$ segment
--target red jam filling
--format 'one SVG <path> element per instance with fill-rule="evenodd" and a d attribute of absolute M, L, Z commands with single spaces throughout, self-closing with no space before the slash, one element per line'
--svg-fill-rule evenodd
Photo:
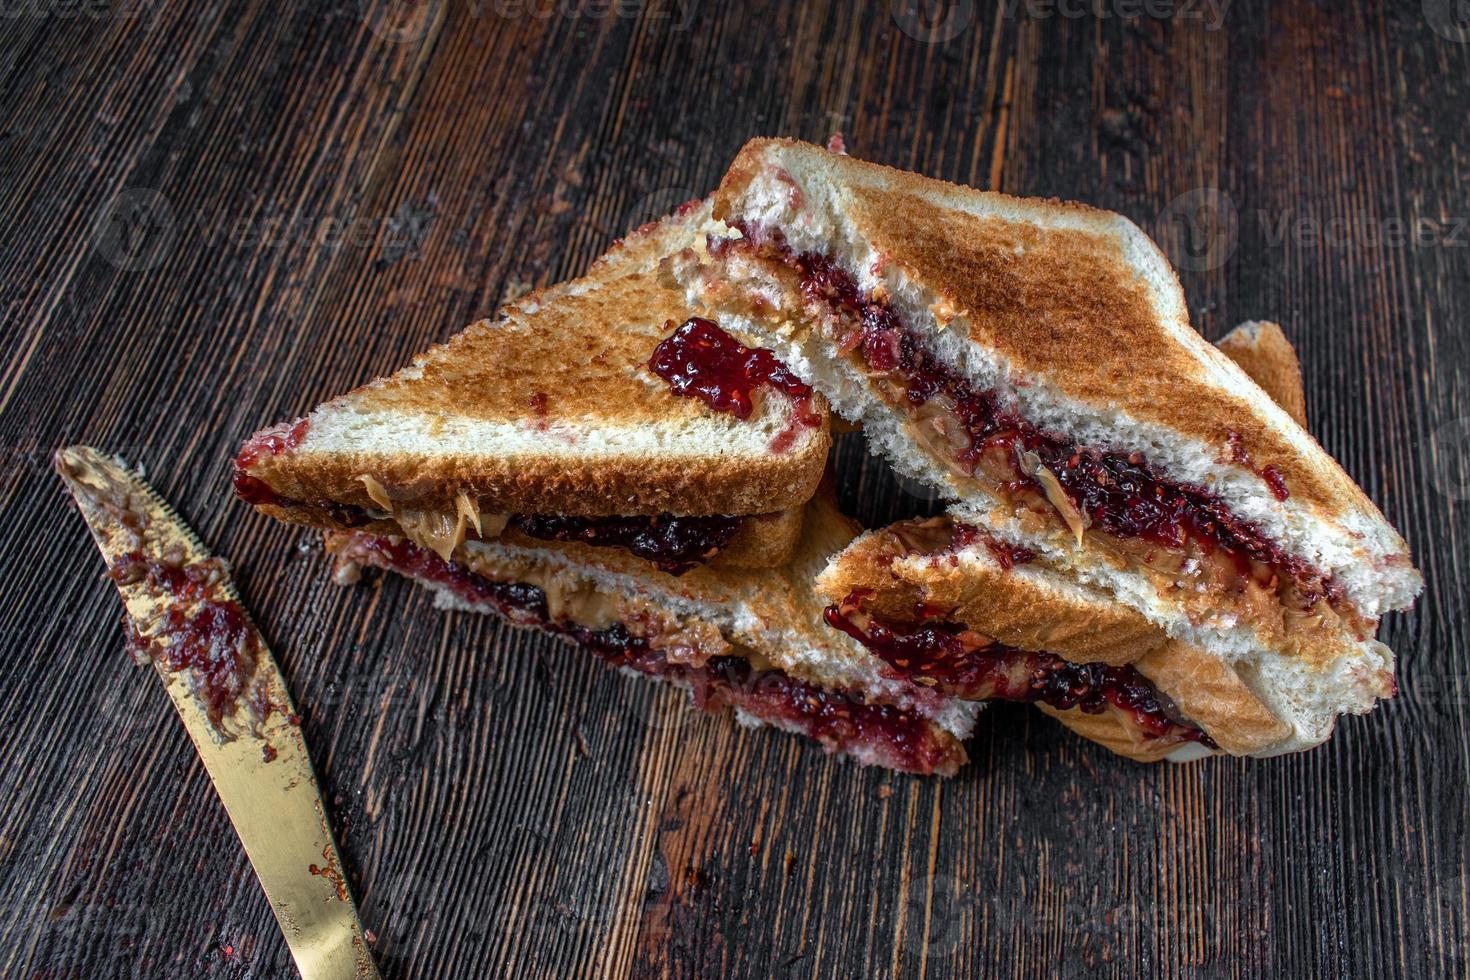
<path fill-rule="evenodd" d="M 249 475 L 247 471 L 262 458 L 274 456 L 295 448 L 304 439 L 309 427 L 309 419 L 304 417 L 293 423 L 284 423 L 259 431 L 246 442 L 235 459 L 233 483 L 237 495 L 246 502 L 255 505 L 282 503 L 281 499 L 264 481 Z"/>
<path fill-rule="evenodd" d="M 1008 571 L 1016 566 L 1030 563 L 1036 559 L 1036 553 L 1030 549 L 1004 541 L 972 525 L 957 522 L 953 527 L 949 546 L 949 550 L 959 550 L 969 547 L 977 542 L 983 543 L 1002 568 Z"/>
<path fill-rule="evenodd" d="M 812 389 L 794 374 L 767 348 L 747 348 L 712 321 L 701 317 L 691 317 L 656 347 L 649 362 L 650 370 L 668 383 L 676 395 L 699 398 L 714 410 L 733 414 L 744 421 L 753 412 L 753 394 L 758 387 L 767 386 L 791 396 L 795 404 L 795 419 L 773 442 L 772 451 L 780 452 L 790 448 L 801 429 L 819 426 L 822 417 L 812 408 Z"/>
<path fill-rule="evenodd" d="M 591 518 L 556 515 L 514 514 L 508 523 L 529 536 L 543 540 L 580 542 L 592 546 L 621 548 L 672 575 L 680 575 L 692 568 L 709 561 L 728 545 L 742 525 L 743 518 L 728 516 L 679 517 L 671 515 Z M 235 481 L 236 492 L 248 503 L 292 504 L 276 495 L 262 482 L 237 471 Z M 338 528 L 347 529 L 359 527 L 376 519 L 366 509 L 349 504 L 327 503 L 321 505 Z"/>
<path fill-rule="evenodd" d="M 886 766 L 917 773 L 954 772 L 965 757 L 955 739 L 939 732 L 923 715 L 891 705 L 869 704 L 850 693 L 825 689 L 800 681 L 779 670 L 758 670 L 739 656 L 714 656 L 701 665 L 674 663 L 620 622 L 599 630 L 551 617 L 545 592 L 535 585 L 493 582 L 455 562 L 445 562 L 439 556 L 406 540 L 359 534 L 354 536 L 347 556 L 372 563 L 424 581 L 439 583 L 470 604 L 493 608 L 516 624 L 536 626 L 574 640 L 607 664 L 685 683 L 695 706 L 709 711 L 728 705 L 766 721 L 798 730 L 834 750 L 865 749 L 874 752 Z"/>
<path fill-rule="evenodd" d="M 858 354 L 871 371 L 899 381 L 910 413 L 943 395 L 967 443 L 955 453 L 958 462 L 972 470 L 987 451 L 999 447 L 1011 462 L 1011 484 L 1045 492 L 1034 471 L 1024 471 L 1017 458 L 1022 451 L 1033 452 L 1054 475 L 1074 505 L 1090 518 L 1091 525 L 1119 538 L 1135 538 L 1174 549 L 1184 549 L 1191 540 L 1208 552 L 1223 551 L 1242 574 L 1250 574 L 1250 562 L 1259 562 L 1297 582 L 1306 607 L 1321 598 L 1340 600 L 1341 589 L 1306 561 L 1287 554 L 1253 526 L 1233 515 L 1223 501 L 1203 488 L 1170 482 L 1138 453 L 1125 454 L 1081 446 L 1066 438 L 1045 432 L 1004 405 L 995 390 L 978 389 L 930 353 L 884 301 L 865 295 L 852 277 L 820 253 L 793 253 L 779 233 L 740 228 L 746 239 L 778 257 L 798 273 L 807 300 L 822 303 L 858 325 L 841 346 Z M 1258 471 L 1278 499 L 1285 499 L 1288 491 L 1279 472 L 1269 467 Z"/>
<path fill-rule="evenodd" d="M 621 517 L 587 518 L 550 515 L 515 515 L 510 522 L 525 534 L 542 540 L 575 541 L 601 547 L 619 547 L 654 564 L 663 571 L 677 575 L 712 558 L 729 543 L 741 526 L 742 518 L 725 516 L 681 517 L 666 514 L 655 517 Z"/>
<path fill-rule="evenodd" d="M 1283 502 L 1289 498 L 1289 492 L 1282 474 L 1273 464 L 1259 469 L 1255 466 L 1249 451 L 1244 447 L 1242 435 L 1232 429 L 1227 436 L 1232 452 L 1232 461 L 1256 473 L 1267 485 L 1276 499 Z"/>
<path fill-rule="evenodd" d="M 1199 727 L 1172 717 L 1154 686 L 1131 666 L 1114 666 L 1100 663 L 1076 664 L 1047 653 L 1019 651 L 950 622 L 929 622 L 913 627 L 888 626 L 857 611 L 863 595 L 855 594 L 825 610 L 825 622 L 862 643 L 887 664 L 895 677 L 918 680 L 934 686 L 941 693 L 970 700 L 1000 700 L 1045 704 L 1060 710 L 1075 708 L 1096 715 L 1111 706 L 1127 714 L 1147 738 L 1198 742 L 1214 748 L 1214 742 Z"/>
<path fill-rule="evenodd" d="M 152 660 L 170 673 L 189 670 L 191 689 L 204 705 L 209 721 L 218 728 L 251 689 L 260 654 L 258 638 L 241 606 L 233 600 L 214 598 L 223 571 L 215 561 L 182 564 L 150 560 L 137 551 L 120 556 L 110 567 L 108 575 L 121 585 L 142 585 L 150 592 L 170 600 L 160 621 L 145 636 L 129 623 L 128 648 L 136 661 Z M 258 725 L 270 708 L 260 696 L 246 699 Z"/>
<path fill-rule="evenodd" d="M 359 533 L 353 536 L 352 556 L 411 577 L 431 581 L 447 587 L 460 599 L 475 605 L 491 605 L 512 620 L 524 624 L 539 624 L 549 621 L 550 615 L 545 594 L 540 588 L 529 585 L 495 582 L 476 574 L 459 562 L 443 560 L 436 554 L 405 539 Z"/>

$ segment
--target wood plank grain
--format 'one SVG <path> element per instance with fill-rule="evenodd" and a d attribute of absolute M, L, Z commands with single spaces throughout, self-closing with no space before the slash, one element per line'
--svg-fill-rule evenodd
<path fill-rule="evenodd" d="M 709 5 L 650 2 L 620 8 L 436 1 L 419 5 L 146 5 L 140 16 L 63 17 L 44 3 L 0 22 L 0 198 L 11 230 L 0 239 L 0 503 L 11 531 L 0 542 L 0 976 L 291 976 L 272 916 L 160 690 L 121 656 L 116 602 L 46 466 L 51 448 L 82 437 L 140 460 L 206 539 L 235 561 L 243 589 L 292 680 L 361 907 L 386 976 L 538 976 L 1463 975 L 1470 966 L 1470 668 L 1466 661 L 1470 264 L 1468 132 L 1470 51 L 1426 5 L 1232 2 L 1220 24 L 1037 4 L 890 3 Z M 523 288 L 575 275 L 619 233 L 711 188 L 744 139 L 771 132 L 819 140 L 840 129 L 856 155 L 1009 192 L 1073 197 L 1128 213 L 1176 256 L 1197 327 L 1213 337 L 1246 317 L 1278 318 L 1300 348 L 1317 435 L 1407 535 L 1430 585 L 1417 611 L 1385 623 L 1384 639 L 1400 653 L 1401 695 L 1315 752 L 1290 759 L 1147 768 L 1123 762 L 1018 706 L 995 706 L 982 716 L 965 773 L 945 784 L 857 769 L 789 737 L 683 711 L 678 696 L 605 671 L 581 652 L 477 617 L 440 612 L 401 580 L 333 587 L 307 535 L 271 524 L 230 501 L 226 463 L 243 435 L 395 366 Z M 870 525 L 937 507 L 845 436 L 836 454 L 842 506 Z M 1171 204 L 1194 191 L 1235 216 L 1234 246 L 1209 253 L 1213 226 Z M 1367 242 L 1398 220 L 1429 232 L 1400 245 Z M 1348 240 L 1321 240 L 1330 220 Z"/>

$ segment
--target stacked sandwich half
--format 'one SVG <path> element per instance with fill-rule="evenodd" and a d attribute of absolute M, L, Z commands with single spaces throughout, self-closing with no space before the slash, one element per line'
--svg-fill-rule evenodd
<path fill-rule="evenodd" d="M 581 278 L 528 296 L 417 358 L 410 366 L 250 439 L 236 460 L 237 492 L 268 515 L 324 528 L 342 572 L 375 565 L 418 579 L 450 606 L 488 612 L 568 638 L 601 660 L 688 688 L 695 704 L 804 734 L 860 761 L 918 773 L 955 772 L 977 708 L 994 698 L 1035 703 L 1082 735 L 1138 760 L 1284 752 L 1321 743 L 1341 712 L 1363 712 L 1393 693 L 1393 655 L 1373 638 L 1381 614 L 1410 605 L 1421 586 L 1402 539 L 1302 427 L 1294 357 L 1276 330 L 1255 327 L 1234 337 L 1235 362 L 1192 332 L 1176 278 L 1151 241 L 1122 217 L 1081 207 L 974 192 L 789 141 L 755 140 L 742 151 L 715 196 L 628 236 Z M 861 428 L 874 451 L 955 502 L 947 515 L 857 535 L 820 487 L 829 444 L 829 405 Z"/>

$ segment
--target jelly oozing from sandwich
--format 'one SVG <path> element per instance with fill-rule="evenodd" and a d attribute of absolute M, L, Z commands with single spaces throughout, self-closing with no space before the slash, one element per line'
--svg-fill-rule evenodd
<path fill-rule="evenodd" d="M 743 420 L 751 417 L 756 389 L 768 387 L 788 395 L 795 404 L 796 419 L 802 426 L 815 427 L 822 420 L 812 407 L 812 390 L 768 349 L 746 347 L 710 319 L 692 316 L 656 347 L 649 362 L 650 370 L 668 383 L 675 394 L 700 399 L 716 411 L 728 412 Z"/>
<path fill-rule="evenodd" d="M 1111 707 L 1126 714 L 1145 738 L 1215 745 L 1201 729 L 1171 715 L 1154 686 L 1134 668 L 1097 663 L 1077 664 L 1047 653 L 1020 651 L 958 624 L 937 620 L 904 625 L 886 624 L 862 612 L 863 593 L 855 593 L 824 611 L 827 624 L 855 638 L 884 662 L 894 676 L 932 686 L 941 693 L 970 700 L 1002 700 L 1044 704 L 1060 710 L 1076 708 L 1094 715 Z"/>
<path fill-rule="evenodd" d="M 249 474 L 248 470 L 256 463 L 263 458 L 280 454 L 295 448 L 304 439 L 309 427 L 309 420 L 304 417 L 293 423 L 285 423 L 259 431 L 247 441 L 235 458 L 233 481 L 235 491 L 242 500 L 253 505 L 282 503 L 280 497 L 263 481 Z"/>
<path fill-rule="evenodd" d="M 620 547 L 672 574 L 680 574 L 698 564 L 708 561 L 729 543 L 741 526 L 742 518 L 726 516 L 682 517 L 664 514 L 656 517 L 619 517 L 587 518 L 550 515 L 515 515 L 510 522 L 525 534 L 539 539 L 582 543 L 603 547 Z"/>
<path fill-rule="evenodd" d="M 654 636 L 634 632 L 623 622 L 596 629 L 551 614 L 547 594 L 536 585 L 490 581 L 459 562 L 443 560 L 433 552 L 402 539 L 356 533 L 339 553 L 345 558 L 371 563 L 445 588 L 473 607 L 496 611 L 516 624 L 535 626 L 573 640 L 606 663 L 677 682 L 688 689 L 695 706 L 710 710 L 729 705 L 767 722 L 804 733 L 832 749 L 859 753 L 891 767 L 917 773 L 954 772 L 965 758 L 960 744 L 918 713 L 892 705 L 867 703 L 851 692 L 829 690 L 799 680 L 778 669 L 757 669 L 746 658 L 730 655 L 713 656 L 701 663 L 673 662 L 653 644 Z"/>
<path fill-rule="evenodd" d="M 508 522 L 529 536 L 545 540 L 576 541 L 593 546 L 622 548 L 672 574 L 679 574 L 714 557 L 730 542 L 741 526 L 742 518 L 721 515 L 688 517 L 670 515 L 642 516 L 582 517 L 558 515 L 514 514 Z M 260 431 L 245 444 L 235 459 L 233 483 L 238 497 L 253 505 L 301 506 L 301 502 L 283 499 L 267 484 L 247 471 L 264 457 L 278 455 L 298 446 L 308 430 L 307 418 Z M 376 519 L 366 508 L 329 501 L 313 503 L 312 508 L 323 511 L 338 528 L 359 527 Z"/>
<path fill-rule="evenodd" d="M 984 483 L 1003 498 L 1061 521 L 1078 536 L 1088 532 L 1106 534 L 1134 559 L 1156 568 L 1161 548 L 1178 556 L 1170 573 L 1211 565 L 1216 579 L 1249 580 L 1278 594 L 1288 606 L 1305 611 L 1324 599 L 1343 615 L 1352 616 L 1338 584 L 1304 559 L 1287 553 L 1205 488 L 1177 483 L 1165 477 L 1140 453 L 1121 453 L 1080 444 L 1034 425 L 995 390 L 979 388 L 932 354 L 885 300 L 868 295 L 846 271 L 821 254 L 791 251 L 778 231 L 743 228 L 747 245 L 784 263 L 797 274 L 804 297 L 835 312 L 845 334 L 835 338 L 840 349 L 861 362 L 890 402 L 916 420 L 915 430 L 926 444 L 949 459 L 951 468 Z M 1290 496 L 1284 479 L 1275 467 L 1254 468 L 1233 439 L 1235 462 L 1250 466 L 1280 501 Z"/>

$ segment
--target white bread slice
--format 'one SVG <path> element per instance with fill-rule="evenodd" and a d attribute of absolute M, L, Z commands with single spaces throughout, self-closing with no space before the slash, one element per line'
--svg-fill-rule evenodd
<path fill-rule="evenodd" d="M 336 504 L 370 509 L 375 501 L 361 478 L 369 475 L 397 506 L 418 511 L 454 513 L 458 495 L 467 494 L 483 513 L 530 513 L 580 516 L 762 514 L 799 506 L 809 499 L 821 477 L 830 441 L 825 403 L 813 399 L 817 425 L 799 424 L 795 399 L 770 387 L 757 388 L 749 418 L 715 410 L 697 398 L 676 396 L 647 366 L 655 347 L 679 324 L 700 312 L 655 274 L 659 261 L 674 250 L 703 248 L 708 236 L 724 234 L 706 202 L 693 202 L 669 218 L 636 231 L 595 263 L 587 276 L 524 297 L 508 305 L 494 322 L 478 322 L 398 372 L 321 405 L 302 421 L 266 430 L 246 445 L 236 466 L 253 502 Z"/>
<path fill-rule="evenodd" d="M 672 661 L 699 663 L 712 656 L 737 655 L 756 663 L 762 670 L 774 668 L 800 681 L 865 702 L 884 704 L 915 715 L 933 730 L 949 752 L 939 772 L 949 774 L 964 758 L 959 742 L 969 735 L 979 705 L 937 695 L 921 684 L 884 677 L 880 661 L 854 641 L 821 625 L 822 601 L 810 584 L 830 554 L 851 539 L 855 528 L 819 495 L 807 507 L 802 541 L 793 562 L 783 569 L 760 571 L 701 566 L 678 578 L 651 574 L 643 564 L 625 554 L 573 544 L 515 545 L 500 541 L 468 541 L 455 552 L 455 561 L 488 581 L 532 584 L 546 592 L 552 612 L 597 629 L 615 622 L 633 622 L 657 635 Z M 494 613 L 486 603 L 466 603 L 463 596 L 424 575 L 418 581 L 439 593 L 441 605 Z M 348 533 L 330 536 L 329 549 L 361 562 L 372 562 L 371 553 L 357 546 L 361 536 Z M 836 747 L 864 763 L 892 765 L 874 746 L 857 741 Z M 779 727 L 801 730 L 772 717 L 765 719 Z"/>
<path fill-rule="evenodd" d="M 954 549 L 915 550 L 903 524 L 865 533 L 835 557 L 817 579 L 816 588 L 832 604 L 861 589 L 871 593 L 865 607 L 889 625 L 914 625 L 918 607 L 948 610 L 942 619 L 958 622 L 1018 649 L 1048 652 L 1077 663 L 1130 664 L 1175 702 L 1182 717 L 1202 727 L 1227 753 L 1266 757 L 1313 747 L 1329 738 L 1339 714 L 1370 712 L 1378 699 L 1394 696 L 1393 655 L 1383 644 L 1367 639 L 1357 651 L 1319 665 L 1264 649 L 1245 657 L 1225 659 L 1207 651 L 1205 644 L 1173 641 L 1100 588 L 1082 585 L 1041 558 L 1005 569 L 982 543 Z M 1068 725 L 1079 712 L 1053 713 Z"/>

